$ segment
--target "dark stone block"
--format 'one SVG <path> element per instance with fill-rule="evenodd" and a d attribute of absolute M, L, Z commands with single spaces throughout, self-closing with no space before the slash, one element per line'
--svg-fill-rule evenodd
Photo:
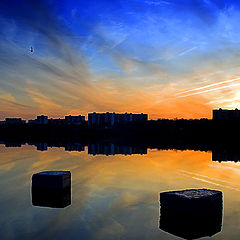
<path fill-rule="evenodd" d="M 222 221 L 222 192 L 213 190 L 203 189 L 189 189 L 191 190 L 176 191 L 166 192 L 160 193 L 160 207 L 161 205 L 160 214 L 160 229 L 185 239 L 194 239 L 207 236 L 211 236 L 221 231 Z"/>
<path fill-rule="evenodd" d="M 67 206 L 71 204 L 71 172 L 69 171 L 47 171 L 43 172 L 37 173 L 32 176 L 32 204 L 35 206 L 53 207 L 58 208 L 62 208 Z"/>

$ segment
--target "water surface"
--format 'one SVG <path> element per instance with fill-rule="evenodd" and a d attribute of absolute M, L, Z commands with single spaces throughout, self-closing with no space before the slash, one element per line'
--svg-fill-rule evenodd
<path fill-rule="evenodd" d="M 212 161 L 212 152 L 147 149 L 147 154 L 139 154 L 125 155 L 119 154 L 107 156 L 103 154 L 89 155 L 87 147 L 82 151 L 67 151 L 63 148 L 50 148 L 46 151 L 37 151 L 34 146 L 25 145 L 21 147 L 6 147 L 0 144 L 0 239 L 97 239 L 111 240 L 130 239 L 159 239 L 180 239 L 175 236 L 159 229 L 159 193 L 164 191 L 179 190 L 191 188 L 208 188 L 223 191 L 223 223 L 221 231 L 208 239 L 239 239 L 240 233 L 240 164 L 235 162 L 222 162 Z M 72 178 L 71 205 L 64 208 L 54 208 L 33 206 L 31 196 L 31 178 L 33 174 L 45 170 L 71 170 Z"/>

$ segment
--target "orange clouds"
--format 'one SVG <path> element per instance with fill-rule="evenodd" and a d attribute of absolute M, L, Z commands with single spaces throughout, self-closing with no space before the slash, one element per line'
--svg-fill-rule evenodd
<path fill-rule="evenodd" d="M 56 81 L 54 82 L 56 91 L 59 88 L 59 92 L 55 91 L 54 95 L 47 91 L 45 92 L 40 88 L 28 83 L 26 87 L 26 91 L 30 99 L 28 108 L 20 107 L 9 103 L 7 109 L 9 113 L 13 112 L 18 113 L 21 111 L 23 117 L 28 116 L 34 117 L 39 114 L 46 114 L 52 117 L 62 117 L 68 114 L 81 114 L 85 115 L 89 112 L 95 111 L 100 112 L 110 111 L 111 112 L 134 112 L 132 113 L 144 112 L 149 114 L 150 119 L 167 118 L 211 118 L 212 107 L 209 103 L 210 100 L 201 95 L 194 95 L 183 98 L 179 98 L 176 96 L 177 86 L 172 86 L 172 84 L 163 84 L 159 85 L 155 84 L 151 86 L 144 87 L 140 86 L 135 86 L 128 84 L 120 84 L 107 79 L 102 79 L 96 82 L 90 82 L 90 84 L 82 86 L 77 84 L 73 85 L 71 84 L 60 86 L 63 83 Z M 9 98 L 10 94 L 6 95 L 7 99 L 13 101 L 13 97 Z M 13 104 L 17 104 L 15 100 Z"/>
<path fill-rule="evenodd" d="M 209 105 L 207 99 L 201 96 L 193 96 L 189 97 L 180 99 L 178 98 L 174 99 L 170 99 L 164 102 L 158 104 L 150 109 L 150 114 L 151 114 L 153 118 L 161 117 L 162 118 L 185 118 L 189 119 L 196 118 L 211 118 L 212 113 L 212 109 Z"/>
<path fill-rule="evenodd" d="M 144 88 L 129 86 L 125 88 L 120 88 L 113 85 L 111 81 L 104 80 L 96 83 L 95 88 L 91 88 L 91 95 L 89 95 L 89 103 L 80 108 L 70 112 L 75 114 L 79 111 L 82 111 L 85 106 L 86 111 L 96 111 L 135 112 L 133 113 L 143 112 L 148 113 L 151 119 L 166 118 L 211 118 L 212 107 L 209 104 L 209 100 L 202 96 L 191 96 L 184 98 L 176 98 L 176 89 L 171 86 L 171 84 L 161 85 L 156 85 L 149 87 L 142 87 Z"/>
<path fill-rule="evenodd" d="M 30 88 L 32 89 L 27 89 L 29 95 L 32 99 L 35 102 L 39 104 L 39 108 L 40 112 L 44 113 L 45 114 L 54 114 L 62 108 L 61 106 L 55 103 L 49 98 L 43 94 L 38 91 L 38 89 L 34 88 Z"/>

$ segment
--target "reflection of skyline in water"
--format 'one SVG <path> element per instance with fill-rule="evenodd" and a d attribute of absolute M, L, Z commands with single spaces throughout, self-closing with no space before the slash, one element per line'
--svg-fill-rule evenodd
<path fill-rule="evenodd" d="M 119 154 L 124 155 L 141 154 L 147 154 L 147 147 L 143 146 L 132 146 L 120 144 L 112 143 L 90 143 L 86 145 L 81 143 L 54 143 L 38 142 L 36 143 L 28 143 L 28 145 L 32 145 L 36 147 L 38 151 L 47 151 L 50 146 L 50 148 L 55 147 L 64 147 L 66 152 L 67 151 L 79 151 L 77 152 L 85 151 L 85 146 L 89 147 L 88 148 L 88 154 L 93 155 L 115 155 Z M 26 144 L 27 143 L 21 142 L 2 142 L 2 144 L 5 144 L 5 147 L 20 147 Z"/>
<path fill-rule="evenodd" d="M 36 142 L 5 142 L 1 141 L 0 144 L 4 144 L 6 148 L 17 147 L 21 147 L 25 145 L 35 146 L 38 151 L 46 151 L 50 148 L 63 148 L 67 151 L 71 152 L 72 151 L 83 152 L 87 149 L 88 154 L 93 155 L 107 155 L 105 156 L 114 155 L 131 155 L 138 154 L 143 155 L 147 154 L 147 149 L 153 149 L 155 148 L 150 148 L 146 145 L 136 146 L 117 143 L 111 142 L 91 142 L 87 144 L 78 142 L 66 143 L 58 143 Z M 212 161 L 216 161 L 220 162 L 231 161 L 237 162 L 240 161 L 240 151 L 237 147 L 233 148 L 225 148 L 215 147 L 208 151 L 212 152 Z M 184 151 L 188 150 L 199 151 L 207 151 L 206 149 L 204 150 L 199 145 L 199 149 L 195 146 L 192 150 L 190 146 L 184 145 L 176 146 L 172 145 L 171 147 L 168 145 L 156 148 L 160 151 L 163 150 L 170 150 L 172 149 Z"/>
<path fill-rule="evenodd" d="M 141 154 L 147 154 L 147 147 L 137 147 L 121 145 L 117 145 L 112 143 L 103 144 L 99 143 L 92 143 L 88 145 L 88 154 L 96 155 L 100 154 L 107 155 L 111 155 L 120 154 L 124 155 Z"/>

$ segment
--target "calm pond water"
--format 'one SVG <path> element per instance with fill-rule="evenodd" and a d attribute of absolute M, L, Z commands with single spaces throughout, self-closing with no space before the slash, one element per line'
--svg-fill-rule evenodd
<path fill-rule="evenodd" d="M 147 154 L 118 155 L 90 155 L 86 146 L 85 151 L 67 151 L 63 148 L 50 148 L 46 151 L 37 151 L 34 146 L 25 145 L 21 147 L 6 147 L 0 144 L 0 239 L 94 239 L 112 240 L 141 239 L 151 240 L 168 239 L 181 239 L 173 235 L 159 229 L 159 193 L 164 191 L 179 190 L 191 188 L 208 188 L 223 191 L 223 223 L 221 232 L 204 239 L 240 239 L 240 164 L 233 162 L 222 162 L 212 161 L 212 152 L 165 150 L 147 150 Z M 31 178 L 33 174 L 45 170 L 70 170 L 72 175 L 72 181 L 71 204 L 64 208 L 54 208 L 33 206 L 31 195 Z"/>

